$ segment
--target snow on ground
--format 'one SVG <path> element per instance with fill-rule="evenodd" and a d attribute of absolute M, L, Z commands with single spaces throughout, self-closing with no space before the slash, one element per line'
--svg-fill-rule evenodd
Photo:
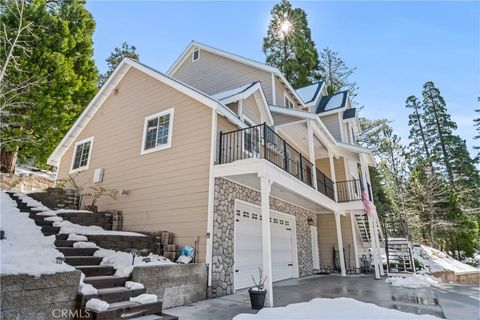
<path fill-rule="evenodd" d="M 59 222 L 54 222 L 53 226 L 61 227 L 60 232 L 58 233 L 65 234 L 70 234 L 72 233 L 86 235 L 109 235 L 130 236 L 146 236 L 137 232 L 116 231 L 106 230 L 98 226 L 84 226 L 80 225 L 67 221 L 57 221 Z"/>
<path fill-rule="evenodd" d="M 80 285 L 79 292 L 83 294 L 83 295 L 87 295 L 96 294 L 98 293 L 97 289 L 90 284 L 88 284 L 81 282 Z"/>
<path fill-rule="evenodd" d="M 5 239 L 1 240 L 1 259 L 0 270 L 1 274 L 26 274 L 38 277 L 43 274 L 51 274 L 55 273 L 75 270 L 74 268 L 64 263 L 60 264 L 56 264 L 56 258 L 65 256 L 54 248 L 54 244 L 55 236 L 45 237 L 41 232 L 41 228 L 35 225 L 34 220 L 30 219 L 27 213 L 20 212 L 16 206 L 16 202 L 9 197 L 6 193 L 0 191 L 1 201 L 0 207 L 1 215 L 0 227 L 5 233 Z"/>
<path fill-rule="evenodd" d="M 162 256 L 151 254 L 145 257 L 141 256 L 135 256 L 135 260 L 133 264 L 133 255 L 129 253 L 125 252 L 118 251 L 105 249 L 98 249 L 94 254 L 94 256 L 101 257 L 103 258 L 101 264 L 102 265 L 106 265 L 113 266 L 116 270 L 115 276 L 125 277 L 130 275 L 132 271 L 134 266 L 151 265 L 156 265 L 173 264 L 175 263 L 166 258 Z M 149 258 L 149 263 L 143 260 L 148 260 Z"/>
<path fill-rule="evenodd" d="M 74 241 L 88 241 L 88 239 L 87 237 L 82 235 L 78 235 L 74 233 L 70 233 L 72 234 L 69 234 L 67 240 Z"/>
<path fill-rule="evenodd" d="M 144 285 L 142 283 L 131 281 L 126 281 L 125 286 L 127 288 L 131 290 L 142 289 L 144 288 Z"/>
<path fill-rule="evenodd" d="M 317 298 L 309 302 L 290 304 L 285 307 L 269 308 L 265 308 L 261 310 L 256 314 L 240 314 L 233 318 L 235 320 L 262 320 L 266 319 L 279 320 L 285 319 L 320 320 L 344 320 L 349 319 L 390 320 L 388 319 L 403 320 L 411 319 L 420 320 L 438 320 L 439 318 L 429 315 L 419 315 L 410 313 L 406 313 L 396 310 L 383 308 L 373 304 L 361 302 L 350 298 L 338 298 L 334 299 L 322 298 Z"/>
<path fill-rule="evenodd" d="M 153 294 L 142 294 L 135 297 L 131 297 L 129 300 L 133 302 L 136 302 L 142 304 L 154 303 L 157 302 L 157 296 Z"/>
<path fill-rule="evenodd" d="M 23 165 L 19 165 L 17 164 L 15 168 L 15 174 L 18 175 L 35 175 L 49 180 L 54 181 L 56 177 L 56 174 L 50 171 L 44 170 L 40 170 L 30 166 Z"/>
<path fill-rule="evenodd" d="M 99 312 L 108 310 L 109 306 L 110 305 L 106 302 L 102 300 L 94 298 L 91 299 L 86 302 L 86 307 L 88 308 Z"/>
<path fill-rule="evenodd" d="M 386 279 L 386 283 L 391 283 L 391 285 L 397 287 L 412 288 L 416 288 L 429 287 L 438 283 L 442 281 L 434 277 L 425 275 L 409 275 L 404 277 L 391 277 Z"/>
<path fill-rule="evenodd" d="M 414 258 L 418 261 L 430 272 L 452 271 L 457 272 L 478 271 L 479 269 L 463 263 L 453 258 L 447 254 L 431 247 L 423 245 L 418 246 L 413 246 L 413 254 Z"/>
<path fill-rule="evenodd" d="M 93 242 L 75 242 L 74 244 L 73 242 L 73 247 L 76 248 L 98 248 L 97 244 Z"/>

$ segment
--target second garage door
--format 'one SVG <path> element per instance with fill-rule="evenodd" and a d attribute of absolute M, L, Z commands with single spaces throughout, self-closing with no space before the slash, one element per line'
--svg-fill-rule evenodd
<path fill-rule="evenodd" d="M 258 282 L 258 268 L 262 266 L 262 259 L 261 208 L 256 206 L 237 201 L 235 213 L 235 259 L 234 263 L 235 267 L 234 281 L 236 290 L 253 286 L 252 274 Z M 270 220 L 271 232 L 272 254 L 272 262 L 273 282 L 294 277 L 294 233 L 295 219 L 293 216 L 272 211 Z"/>

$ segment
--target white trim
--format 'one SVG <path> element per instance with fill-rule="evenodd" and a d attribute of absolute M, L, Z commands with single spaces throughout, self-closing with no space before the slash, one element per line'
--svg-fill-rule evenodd
<path fill-rule="evenodd" d="M 200 58 L 200 49 L 195 49 L 197 50 L 193 50 L 192 55 L 192 63 L 198 61 Z M 198 55 L 196 59 L 194 57 L 196 52 L 197 54 L 198 52 Z"/>
<path fill-rule="evenodd" d="M 284 102 L 284 107 L 287 109 L 296 109 L 295 106 L 295 105 L 290 97 L 288 96 L 286 91 L 284 91 L 284 99 L 283 104 Z M 292 107 L 291 108 L 287 106 L 286 100 L 288 100 L 292 105 Z"/>
<path fill-rule="evenodd" d="M 351 226 L 352 234 L 353 245 L 354 247 L 354 252 L 355 266 L 357 269 L 360 268 L 360 262 L 358 253 L 357 234 L 358 225 L 356 221 L 356 218 L 354 217 L 355 213 L 351 212 L 350 213 Z"/>
<path fill-rule="evenodd" d="M 212 279 L 212 267 L 213 245 L 214 213 L 215 186 L 215 178 L 213 172 L 213 168 L 215 163 L 216 153 L 216 149 L 217 125 L 217 121 L 218 117 L 216 111 L 212 109 L 212 122 L 210 159 L 209 174 L 208 206 L 207 209 L 207 234 L 209 234 L 209 237 L 207 237 L 206 246 L 206 262 L 208 266 L 208 286 L 211 286 Z"/>
<path fill-rule="evenodd" d="M 318 229 L 316 225 L 310 225 L 311 242 L 312 252 L 312 257 L 313 269 L 319 269 L 320 267 L 320 257 L 319 253 L 318 236 Z M 315 237 L 312 236 L 315 235 Z"/>
<path fill-rule="evenodd" d="M 243 113 L 243 99 L 239 99 L 238 102 L 238 109 L 237 107 L 238 117 L 239 115 L 240 119 L 242 119 Z"/>
<path fill-rule="evenodd" d="M 192 41 L 177 59 L 174 63 L 168 70 L 166 75 L 172 76 L 178 69 L 182 65 L 192 48 L 198 48 L 203 50 L 220 56 L 252 67 L 271 73 L 275 74 L 286 86 L 292 93 L 302 107 L 306 107 L 303 101 L 291 85 L 286 79 L 279 69 L 238 55 L 215 48 L 198 42 Z"/>
<path fill-rule="evenodd" d="M 93 149 L 94 137 L 95 136 L 90 137 L 82 140 L 75 143 L 73 150 L 73 153 L 71 162 L 70 171 L 69 173 L 73 173 L 83 171 L 88 169 L 89 167 L 91 157 Z M 74 169 L 73 167 L 76 156 L 77 148 L 77 146 L 88 142 L 90 142 L 89 152 L 87 162 L 87 164 L 83 166 Z"/>
<path fill-rule="evenodd" d="M 272 71 L 271 75 L 272 85 L 272 100 L 274 105 L 277 105 L 276 94 L 275 76 L 275 75 Z"/>
<path fill-rule="evenodd" d="M 146 116 L 144 122 L 144 126 L 142 140 L 141 150 L 140 154 L 143 155 L 162 150 L 170 148 L 172 143 L 173 131 L 174 112 L 174 108 L 170 108 L 166 110 L 152 115 Z M 146 132 L 149 119 L 150 120 L 161 117 L 169 114 L 169 125 L 167 143 L 156 146 L 152 148 L 146 149 L 145 148 L 146 136 Z M 158 136 L 158 129 L 157 134 Z"/>

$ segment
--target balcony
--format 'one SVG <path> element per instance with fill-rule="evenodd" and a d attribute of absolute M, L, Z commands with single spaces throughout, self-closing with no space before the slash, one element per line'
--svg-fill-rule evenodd
<path fill-rule="evenodd" d="M 317 190 L 321 193 L 333 200 L 335 199 L 335 187 L 334 182 L 318 169 L 314 168 L 314 165 L 276 133 L 272 128 L 265 124 L 258 125 L 225 133 L 220 132 L 218 164 L 225 164 L 239 160 L 255 158 L 267 160 L 311 187 L 314 188 L 314 169 L 316 174 Z"/>

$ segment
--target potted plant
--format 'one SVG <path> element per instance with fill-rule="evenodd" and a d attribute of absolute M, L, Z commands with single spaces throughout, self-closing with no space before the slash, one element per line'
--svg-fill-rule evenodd
<path fill-rule="evenodd" d="M 262 268 L 259 268 L 259 280 L 257 284 L 252 274 L 252 278 L 254 285 L 254 286 L 248 290 L 250 298 L 251 304 L 252 309 L 259 310 L 263 308 L 264 307 L 267 291 L 264 287 L 264 284 L 267 278 L 267 276 L 263 277 L 263 272 Z"/>

